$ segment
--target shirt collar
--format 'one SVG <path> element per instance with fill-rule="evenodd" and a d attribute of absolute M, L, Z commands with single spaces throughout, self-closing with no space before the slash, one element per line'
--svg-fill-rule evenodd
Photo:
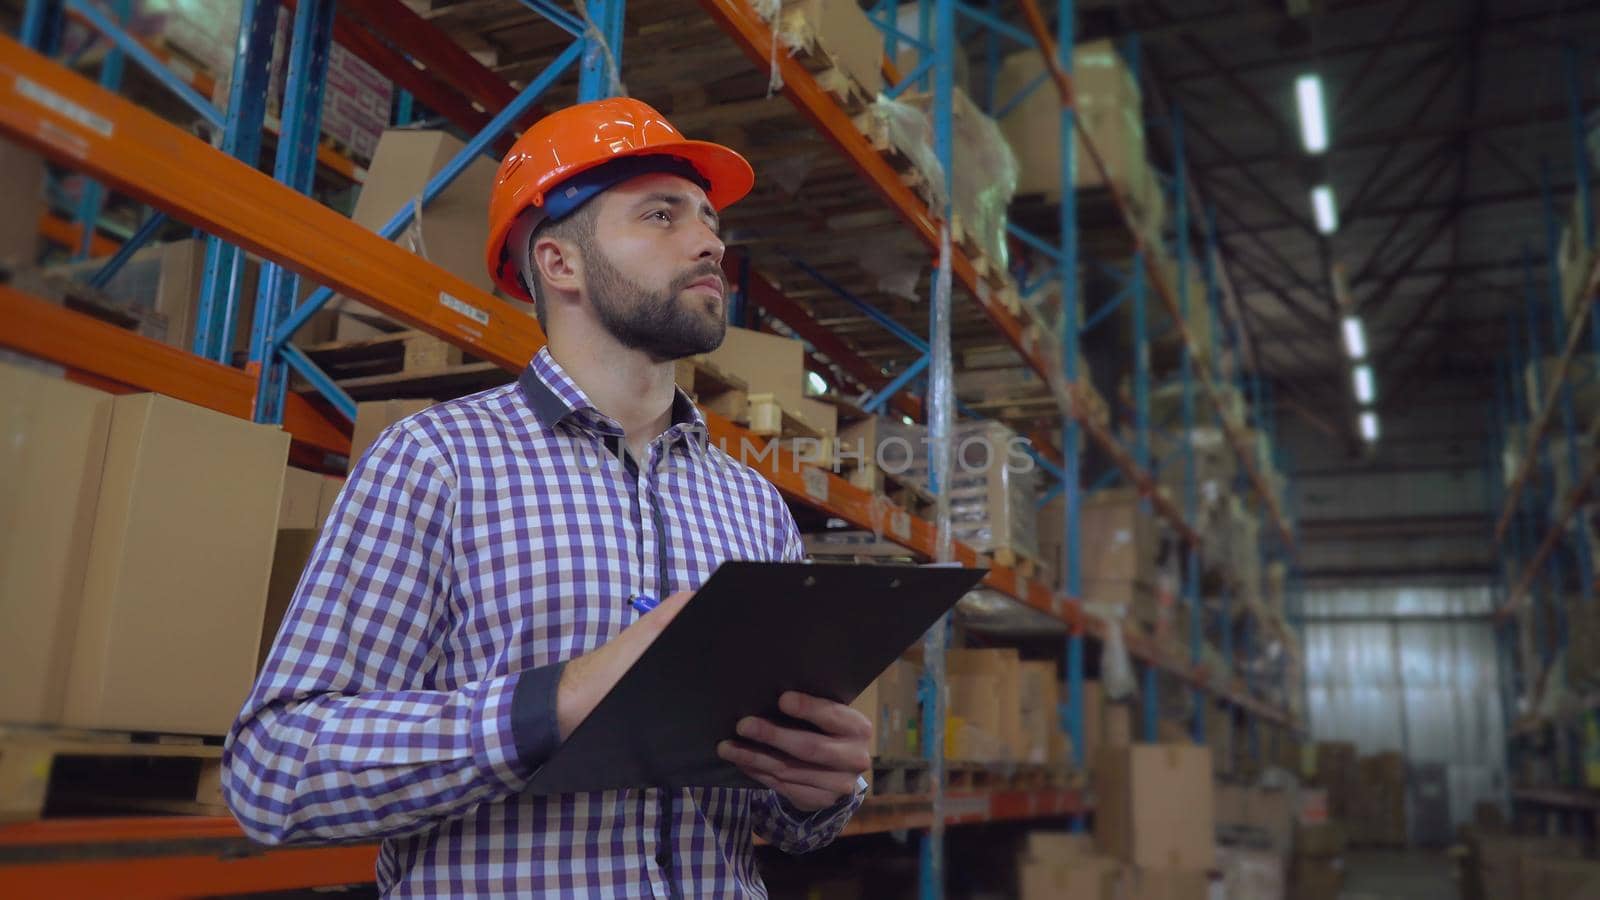
<path fill-rule="evenodd" d="M 613 421 L 598 411 L 581 388 L 550 355 L 547 347 L 542 347 L 519 376 L 519 391 L 543 426 L 552 428 L 569 417 L 585 412 L 592 425 L 606 431 L 620 433 Z M 674 432 L 694 438 L 700 449 L 704 449 L 708 440 L 707 427 L 703 416 L 696 404 L 682 389 L 674 387 L 670 433 Z"/>

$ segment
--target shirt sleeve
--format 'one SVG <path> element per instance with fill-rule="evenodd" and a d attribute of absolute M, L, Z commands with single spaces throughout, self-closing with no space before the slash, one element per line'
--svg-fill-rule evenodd
<path fill-rule="evenodd" d="M 553 710 L 540 710 L 560 672 L 553 666 L 440 688 L 431 681 L 450 589 L 455 478 L 444 456 L 405 422 L 387 430 L 353 470 L 303 573 L 268 660 L 225 744 L 222 786 L 227 802 L 248 836 L 264 843 L 385 837 L 413 833 L 519 790 L 533 770 L 554 748 Z"/>
<path fill-rule="evenodd" d="M 799 854 L 819 849 L 835 840 L 863 801 L 867 791 L 867 781 L 858 777 L 855 791 L 830 807 L 810 813 L 795 808 L 774 790 L 756 792 L 753 803 L 753 831 L 786 853 Z M 773 493 L 779 525 L 781 549 L 778 562 L 803 562 L 806 555 L 798 527 L 786 505 L 774 489 Z"/>
<path fill-rule="evenodd" d="M 867 792 L 867 782 L 858 776 L 855 791 L 828 808 L 808 813 L 795 808 L 773 790 L 758 792 L 753 803 L 753 829 L 755 833 L 786 853 L 801 854 L 826 846 L 836 839 L 863 801 Z"/>

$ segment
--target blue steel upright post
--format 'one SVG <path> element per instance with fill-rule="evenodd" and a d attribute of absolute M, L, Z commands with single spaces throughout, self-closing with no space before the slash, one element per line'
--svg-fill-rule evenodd
<path fill-rule="evenodd" d="M 230 84 L 221 149 L 253 168 L 258 166 L 272 53 L 280 6 L 278 0 L 243 0 L 237 45 Z M 204 263 L 191 351 L 205 358 L 226 363 L 233 343 L 240 285 L 243 279 L 244 255 L 237 248 L 212 234 L 205 237 Z"/>
<path fill-rule="evenodd" d="M 274 178 L 301 194 L 310 194 L 314 185 L 316 158 L 335 7 L 333 0 L 297 0 L 285 86 L 283 91 L 281 132 L 275 158 Z M 282 410 L 288 384 L 288 366 L 276 349 L 272 338 L 279 323 L 293 311 L 299 280 L 298 275 L 273 262 L 261 264 L 249 359 L 260 367 L 254 416 L 258 422 L 276 423 L 282 421 Z"/>
<path fill-rule="evenodd" d="M 1191 264 L 1182 118 L 1181 110 L 1175 106 L 1171 116 L 1173 155 L 1178 283 L 1176 287 L 1180 314 L 1177 326 L 1186 332 L 1189 312 L 1189 273 Z M 1193 359 L 1189 340 L 1184 339 L 1181 350 L 1181 378 L 1183 434 L 1184 500 L 1185 520 L 1193 525 L 1198 521 L 1198 496 L 1194 452 L 1195 408 Z M 1204 626 L 1202 606 L 1199 595 L 1199 571 L 1198 546 L 1193 542 L 1185 542 L 1183 557 L 1183 600 L 1189 612 L 1189 647 L 1191 665 L 1199 666 L 1202 656 L 1201 648 Z M 1208 701 L 1204 688 L 1196 687 L 1193 692 L 1196 703 L 1192 725 L 1193 737 L 1197 743 L 1206 743 Z"/>
<path fill-rule="evenodd" d="M 78 204 L 76 219 L 81 227 L 79 246 L 75 248 L 72 257 L 75 261 L 90 258 L 106 191 L 99 181 L 85 177 L 83 181 L 83 192 Z M 98 81 L 100 86 L 115 93 L 121 86 L 124 67 L 124 54 L 113 42 L 102 63 Z M 118 26 L 126 25 L 132 11 L 132 0 L 112 0 L 110 11 Z"/>
<path fill-rule="evenodd" d="M 955 34 L 955 0 L 933 0 L 933 142 L 943 181 L 939 257 L 929 305 L 929 386 L 927 398 L 931 480 L 937 512 L 936 562 L 947 562 L 952 558 L 948 490 L 950 447 L 954 433 L 953 382 L 949 319 L 951 298 L 953 187 L 954 180 L 953 113 Z M 942 900 L 944 893 L 944 729 L 943 686 L 949 615 L 931 628 L 924 642 L 924 661 L 937 688 L 924 706 L 924 747 L 929 760 L 932 820 L 920 848 L 920 897 L 924 900 Z M 920 15 L 928 23 L 929 0 L 921 0 Z"/>
<path fill-rule="evenodd" d="M 1077 199 L 1074 184 L 1077 120 L 1075 102 L 1060 104 L 1059 120 L 1061 197 L 1058 209 L 1058 241 L 1061 306 L 1060 342 L 1064 378 L 1069 386 L 1077 384 L 1079 373 L 1079 237 L 1077 231 Z M 1083 596 L 1081 549 L 1080 422 L 1074 413 L 1063 418 L 1062 432 L 1064 541 L 1065 591 L 1070 597 L 1083 601 L 1093 600 Z M 1071 629 L 1067 642 L 1067 733 L 1071 739 L 1075 767 L 1080 771 L 1086 768 L 1084 705 L 1084 634 L 1082 626 Z M 1074 71 L 1075 41 L 1075 9 L 1073 0 L 1057 0 L 1056 55 L 1059 68 L 1070 76 Z M 1079 832 L 1085 829 L 1085 816 L 1077 815 L 1072 818 L 1072 830 Z M 1121 622 L 1113 622 L 1110 627 L 1121 627 Z"/>

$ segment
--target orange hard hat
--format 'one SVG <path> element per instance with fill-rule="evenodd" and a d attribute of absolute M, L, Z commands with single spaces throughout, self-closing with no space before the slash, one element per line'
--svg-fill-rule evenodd
<path fill-rule="evenodd" d="M 745 196 L 755 183 L 751 166 L 738 152 L 714 143 L 687 140 L 659 112 L 643 102 L 629 98 L 611 98 L 568 107 L 542 118 L 518 138 L 499 166 L 490 201 L 486 261 L 493 281 L 509 295 L 531 302 L 532 297 L 519 272 L 519 262 L 506 246 L 515 226 L 524 237 L 541 218 L 552 190 L 582 173 L 623 158 L 661 157 L 686 163 L 701 180 L 710 203 L 718 212 Z"/>

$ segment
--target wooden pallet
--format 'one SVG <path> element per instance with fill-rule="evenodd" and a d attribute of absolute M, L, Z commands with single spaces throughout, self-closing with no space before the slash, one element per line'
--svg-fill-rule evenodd
<path fill-rule="evenodd" d="M 1034 578 L 1040 569 L 1037 559 L 1031 554 L 1010 547 L 1003 547 L 993 550 L 988 554 L 995 564 L 1013 569 L 1024 578 Z"/>
<path fill-rule="evenodd" d="M 398 398 L 427 398 L 447 400 L 508 383 L 515 377 L 498 365 L 465 356 L 459 348 L 443 340 L 419 331 L 401 331 L 370 338 L 322 343 L 303 348 L 307 355 L 353 398 L 359 401 Z"/>
<path fill-rule="evenodd" d="M 221 793 L 221 739 L 65 729 L 6 726 L 0 729 L 0 822 L 34 820 L 48 815 L 111 812 L 131 812 L 227 815 Z"/>
<path fill-rule="evenodd" d="M 899 795 L 903 796 L 928 794 L 930 788 L 928 763 L 923 760 L 896 760 L 874 759 L 871 778 L 872 792 L 878 795 Z"/>
<path fill-rule="evenodd" d="M 65 274 L 31 267 L 20 267 L 13 269 L 0 268 L 0 281 L 17 290 L 155 340 L 166 340 L 168 325 L 166 315 L 132 305 Z"/>

